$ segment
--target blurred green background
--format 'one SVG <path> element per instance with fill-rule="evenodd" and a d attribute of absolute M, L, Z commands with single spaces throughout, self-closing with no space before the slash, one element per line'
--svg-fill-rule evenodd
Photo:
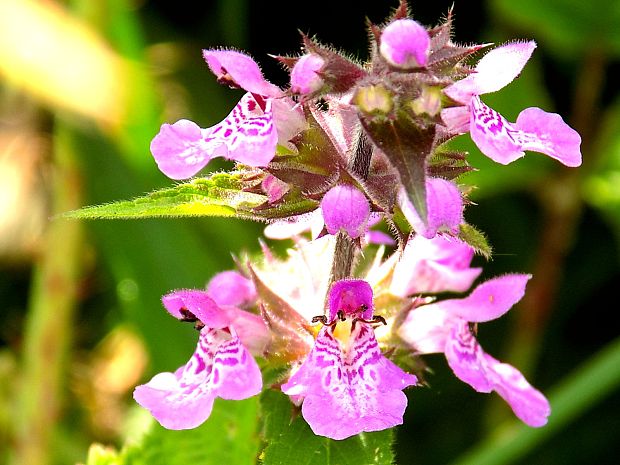
<path fill-rule="evenodd" d="M 300 29 L 363 60 L 367 55 L 365 17 L 380 24 L 398 2 L 338 2 L 319 0 L 305 4 L 240 0 L 207 2 L 103 0 L 35 1 L 0 0 L 0 463 L 32 465 L 84 463 L 91 442 L 121 447 L 127 440 L 135 442 L 151 420 L 130 400 L 133 387 L 159 371 L 172 370 L 186 361 L 195 343 L 195 332 L 169 317 L 161 306 L 160 295 L 179 287 L 202 287 L 214 273 L 233 267 L 232 253 L 257 251 L 261 225 L 219 219 L 75 222 L 50 219 L 54 214 L 87 205 L 130 198 L 173 183 L 158 172 L 148 148 L 161 123 L 189 117 L 205 128 L 223 119 L 241 94 L 218 85 L 201 58 L 201 48 L 240 48 L 254 56 L 271 82 L 286 86 L 286 74 L 267 54 L 297 54 Z M 533 384 L 551 397 L 553 412 L 548 427 L 534 430 L 520 425 L 497 396 L 478 394 L 452 376 L 442 356 L 429 356 L 431 388 L 410 389 L 405 424 L 397 429 L 396 458 L 398 464 L 493 463 L 564 464 L 616 464 L 620 458 L 620 350 L 617 294 L 620 283 L 620 59 L 620 2 L 613 0 L 519 0 L 412 2 L 414 18 L 428 26 L 438 23 L 454 2 L 456 42 L 501 42 L 517 38 L 537 40 L 538 48 L 518 80 L 496 94 L 485 96 L 484 101 L 511 120 L 526 106 L 559 112 L 583 136 L 583 167 L 569 170 L 536 153 L 503 168 L 483 158 L 465 136 L 454 143 L 471 151 L 471 164 L 480 170 L 462 178 L 462 183 L 477 185 L 465 218 L 487 234 L 496 252 L 485 268 L 485 277 L 511 271 L 534 273 L 526 297 L 506 318 L 480 327 L 479 339 L 488 352 L 520 368 Z M 247 448 L 251 458 L 258 447 L 256 424 L 250 407 L 247 432 L 229 433 L 230 448 Z M 218 464 L 220 459 L 197 452 L 193 463 Z M 231 404 L 216 404 L 223 412 L 235 411 Z M 220 161 L 209 166 L 214 170 L 230 166 Z M 246 444 L 235 443 L 234 437 L 250 438 Z M 143 463 L 169 463 L 161 457 Z"/>

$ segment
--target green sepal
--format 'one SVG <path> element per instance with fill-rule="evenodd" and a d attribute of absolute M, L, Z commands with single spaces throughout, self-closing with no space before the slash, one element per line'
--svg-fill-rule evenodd
<path fill-rule="evenodd" d="M 362 124 L 372 140 L 385 154 L 398 173 L 409 198 L 422 220 L 426 223 L 427 217 L 426 190 L 426 170 L 427 160 L 432 152 L 435 132 L 435 125 L 427 122 L 420 118 L 412 119 L 405 111 L 399 111 L 396 119 L 375 118 L 371 116 L 361 115 Z"/>
<path fill-rule="evenodd" d="M 486 258 L 487 260 L 491 258 L 492 254 L 492 248 L 487 239 L 484 233 L 478 230 L 473 226 L 463 222 L 460 226 L 458 237 L 472 247 L 473 247 L 476 253 Z"/>

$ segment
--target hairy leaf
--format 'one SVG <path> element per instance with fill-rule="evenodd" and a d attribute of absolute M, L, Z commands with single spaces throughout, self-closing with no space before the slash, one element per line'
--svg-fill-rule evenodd
<path fill-rule="evenodd" d="M 251 210 L 266 202 L 267 197 L 261 194 L 243 191 L 246 186 L 241 173 L 217 173 L 205 178 L 199 178 L 131 200 L 114 202 L 107 204 L 87 207 L 62 214 L 62 218 L 89 219 L 126 219 L 160 217 L 187 217 L 210 216 L 237 217 L 253 219 L 257 218 Z"/>

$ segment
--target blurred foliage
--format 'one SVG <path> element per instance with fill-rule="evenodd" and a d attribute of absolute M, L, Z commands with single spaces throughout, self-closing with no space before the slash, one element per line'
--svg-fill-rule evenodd
<path fill-rule="evenodd" d="M 167 463 L 167 451 L 178 451 L 179 463 L 253 463 L 262 447 L 260 440 L 277 430 L 288 436 L 304 425 L 297 417 L 289 431 L 285 404 L 268 392 L 262 402 L 274 411 L 263 432 L 257 422 L 258 399 L 230 403 L 218 400 L 212 418 L 196 431 L 174 432 L 157 427 L 131 400 L 132 386 L 160 371 L 171 371 L 186 361 L 195 343 L 195 332 L 166 315 L 159 298 L 171 289 L 201 287 L 214 273 L 233 266 L 232 254 L 257 251 L 261 225 L 229 219 L 152 219 L 126 222 L 86 221 L 82 239 L 61 232 L 70 222 L 47 218 L 80 205 L 58 207 L 63 196 L 76 196 L 84 206 L 134 198 L 173 184 L 156 170 L 148 146 L 161 123 L 186 117 L 206 127 L 220 121 L 240 95 L 217 84 L 202 61 L 200 48 L 224 46 L 243 48 L 257 58 L 270 80 L 285 86 L 283 70 L 265 54 L 298 51 L 298 28 L 361 58 L 366 57 L 364 17 L 380 23 L 396 2 L 362 2 L 353 9 L 344 2 L 318 2 L 304 6 L 304 15 L 293 15 L 290 3 L 154 1 L 132 2 L 125 0 L 46 2 L 0 0 L 0 293 L 2 300 L 0 332 L 0 463 L 16 463 L 38 450 L 36 465 L 85 462 L 90 464 Z M 501 42 L 515 38 L 535 38 L 539 47 L 519 79 L 500 92 L 483 97 L 487 103 L 511 120 L 527 105 L 560 112 L 583 136 L 584 167 L 568 171 L 540 155 L 530 154 L 507 167 L 493 164 L 463 137 L 454 142 L 458 150 L 467 150 L 477 171 L 461 177 L 462 183 L 477 185 L 465 218 L 487 236 L 494 250 L 493 260 L 485 265 L 485 276 L 511 271 L 535 273 L 528 292 L 533 297 L 502 320 L 486 325 L 479 338 L 488 351 L 522 369 L 534 385 L 550 395 L 554 410 L 549 427 L 535 430 L 513 424 L 508 408 L 492 396 L 479 395 L 454 378 L 441 357 L 428 356 L 430 388 L 410 389 L 405 424 L 395 430 L 395 463 L 479 463 L 614 464 L 620 454 L 617 433 L 620 428 L 617 327 L 611 324 L 615 307 L 609 305 L 620 278 L 620 98 L 617 89 L 620 47 L 620 5 L 616 0 L 455 1 L 456 41 Z M 454 1 L 412 2 L 414 16 L 424 24 L 436 24 Z M 66 277 L 74 290 L 60 307 L 52 288 L 36 284 L 45 269 Z M 266 449 L 264 463 L 284 463 L 273 450 Z M 329 444 L 320 437 L 324 450 L 346 450 L 346 442 Z M 390 444 L 389 437 L 367 435 L 367 443 Z M 49 430 L 21 429 L 17 418 Z M 57 375 L 48 391 L 42 383 L 53 369 Z M 40 409 L 41 393 L 49 394 L 49 409 Z M 71 183 L 61 181 L 67 170 L 78 173 Z M 72 260 L 62 251 L 73 246 L 79 251 Z M 49 364 L 37 359 L 42 352 L 54 356 Z M 301 451 L 285 438 L 290 455 Z M 221 161 L 211 167 L 214 171 L 231 166 Z M 93 441 L 115 447 L 92 446 Z"/>

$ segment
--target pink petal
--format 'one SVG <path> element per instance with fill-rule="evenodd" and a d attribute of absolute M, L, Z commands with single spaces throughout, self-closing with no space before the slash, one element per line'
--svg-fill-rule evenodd
<path fill-rule="evenodd" d="M 444 93 L 460 103 L 467 104 L 473 96 L 494 92 L 506 86 L 518 76 L 536 47 L 536 43 L 532 41 L 526 42 L 512 42 L 496 48 L 487 53 L 478 63 L 474 73 L 444 89 Z"/>
<path fill-rule="evenodd" d="M 325 61 L 322 57 L 314 54 L 305 54 L 295 64 L 292 69 L 290 74 L 291 92 L 297 94 L 306 95 L 317 91 L 322 87 L 324 82 L 318 73 L 324 65 Z"/>
<path fill-rule="evenodd" d="M 457 377 L 471 386 L 477 391 L 487 393 L 491 392 L 494 387 L 492 382 L 493 378 L 485 362 L 484 353 L 471 331 L 467 322 L 462 320 L 453 326 L 445 347 L 445 355 L 450 367 Z"/>
<path fill-rule="evenodd" d="M 550 405 L 548 401 L 542 393 L 531 386 L 520 372 L 510 365 L 501 363 L 485 353 L 486 364 L 494 375 L 494 389 L 510 406 L 516 416 L 529 426 L 536 427 L 544 426 L 547 422 L 548 417 L 551 411 Z"/>
<path fill-rule="evenodd" d="M 370 207 L 368 201 L 363 193 L 353 186 L 342 184 L 331 188 L 324 196 L 321 202 L 321 209 L 327 231 L 331 234 L 336 234 L 341 230 L 347 232 L 351 238 L 357 238 L 366 232 L 370 211 Z"/>
<path fill-rule="evenodd" d="M 457 239 L 438 235 L 430 239 L 417 235 L 408 240 L 401 258 L 395 267 L 390 288 L 392 294 L 402 297 L 423 293 L 456 292 L 463 292 L 469 289 L 475 280 L 481 273 L 482 269 L 469 267 L 474 254 L 473 248 Z"/>
<path fill-rule="evenodd" d="M 219 305 L 230 305 L 237 306 L 252 303 L 256 298 L 256 290 L 252 281 L 235 271 L 225 271 L 215 275 L 210 281 L 207 287 L 207 294 Z"/>
<path fill-rule="evenodd" d="M 395 245 L 396 241 L 390 235 L 385 233 L 381 231 L 375 231 L 371 230 L 366 233 L 365 237 L 365 241 L 370 244 L 384 245 L 391 246 Z"/>
<path fill-rule="evenodd" d="M 443 231 L 453 234 L 458 234 L 460 225 L 463 220 L 463 206 L 461 194 L 457 186 L 453 183 L 441 178 L 427 178 L 426 184 L 427 206 L 427 225 L 422 221 L 417 212 L 411 203 L 403 188 L 399 193 L 399 204 L 404 215 L 415 231 L 428 239 L 433 238 L 439 231 Z"/>
<path fill-rule="evenodd" d="M 581 165 L 580 138 L 579 134 L 564 122 L 560 115 L 553 113 L 548 113 L 534 107 L 523 110 L 520 114 L 515 124 L 510 123 L 497 112 L 480 101 L 478 97 L 471 99 L 471 108 L 470 131 L 472 139 L 484 155 L 502 164 L 507 164 L 525 155 L 525 150 L 538 151 L 558 160 L 566 166 L 574 167 Z"/>
<path fill-rule="evenodd" d="M 536 107 L 532 107 L 524 110 L 520 113 L 515 124 L 516 128 L 520 129 L 523 133 L 518 140 L 523 150 L 529 150 L 544 153 L 570 167 L 581 166 L 582 158 L 580 150 L 581 138 L 579 134 L 564 122 L 561 116 L 555 113 L 548 113 Z"/>
<path fill-rule="evenodd" d="M 279 144 L 294 152 L 298 151 L 296 146 L 290 142 L 292 138 L 308 127 L 308 125 L 301 106 L 296 104 L 291 98 L 283 98 L 271 99 L 273 116 L 278 136 L 278 144 Z"/>
<path fill-rule="evenodd" d="M 191 121 L 183 119 L 173 124 L 163 124 L 159 132 L 151 142 L 150 149 L 160 170 L 167 176 L 173 179 L 183 179 L 191 177 L 203 168 L 217 153 L 218 146 L 222 144 L 221 140 L 211 144 L 206 143 L 201 128 Z"/>
<path fill-rule="evenodd" d="M 282 91 L 276 86 L 270 83 L 264 78 L 258 65 L 250 56 L 236 51 L 226 50 L 203 50 L 203 56 L 212 72 L 216 75 L 218 81 L 235 87 L 239 87 L 249 92 L 268 97 L 278 97 L 282 95 Z"/>
<path fill-rule="evenodd" d="M 452 107 L 446 108 L 441 111 L 441 118 L 450 133 L 462 134 L 470 131 L 470 110 L 465 106 L 459 106 L 457 107 Z"/>
<path fill-rule="evenodd" d="M 230 325 L 230 319 L 226 314 L 210 296 L 204 291 L 184 289 L 172 292 L 162 297 L 163 305 L 170 314 L 179 319 L 184 319 L 184 310 L 188 311 L 209 328 L 222 328 Z"/>
<path fill-rule="evenodd" d="M 436 304 L 441 307 L 444 311 L 461 318 L 469 322 L 483 322 L 496 319 L 504 314 L 523 297 L 527 282 L 531 277 L 531 275 L 521 274 L 510 274 L 491 279 L 479 285 L 468 297 L 461 299 L 451 299 L 442 301 Z"/>
<path fill-rule="evenodd" d="M 271 338 L 271 334 L 264 320 L 259 315 L 242 310 L 233 306 L 225 305 L 221 309 L 225 312 L 230 322 L 229 328 L 233 328 L 243 345 L 253 354 L 259 356 L 264 355 L 264 351 Z"/>
<path fill-rule="evenodd" d="M 271 108 L 272 100 L 264 100 L 247 92 L 227 117 L 219 124 L 213 127 L 208 137 L 205 138 L 206 142 L 224 141 L 229 152 L 223 156 L 253 167 L 265 166 L 274 158 L 278 141 L 278 135 L 275 127 Z"/>
<path fill-rule="evenodd" d="M 302 414 L 315 434 L 329 437 L 338 440 L 346 438 L 365 431 L 378 431 L 401 424 L 407 401 L 402 389 L 417 382 L 416 377 L 405 372 L 382 356 L 370 325 L 358 322 L 350 338 L 350 344 L 343 353 L 338 341 L 333 337 L 330 326 L 323 327 L 318 336 L 314 347 L 303 364 L 282 387 L 283 392 L 291 396 L 300 396 L 304 398 L 302 409 Z"/>
<path fill-rule="evenodd" d="M 446 357 L 450 366 L 458 378 L 472 386 L 476 391 L 488 393 L 495 390 L 510 406 L 517 417 L 530 426 L 537 427 L 545 425 L 550 412 L 550 405 L 544 395 L 530 385 L 520 372 L 510 365 L 501 363 L 484 352 L 469 329 L 467 322 L 461 321 L 453 330 L 452 336 L 446 345 Z"/>
<path fill-rule="evenodd" d="M 230 335 L 224 331 L 205 328 L 201 332 L 200 338 L 195 352 L 187 364 L 174 373 L 159 373 L 149 383 L 137 387 L 134 391 L 134 398 L 140 405 L 149 410 L 160 424 L 166 428 L 178 430 L 197 427 L 209 417 L 215 397 L 221 397 L 227 399 L 243 399 L 258 394 L 262 388 L 262 380 L 259 368 L 256 363 L 234 334 Z"/>
<path fill-rule="evenodd" d="M 472 139 L 482 153 L 497 162 L 505 165 L 525 155 L 523 148 L 519 143 L 521 132 L 496 111 L 482 103 L 478 97 L 473 97 L 471 101 L 470 134 Z"/>
<path fill-rule="evenodd" d="M 338 311 L 344 312 L 345 316 L 355 316 L 369 321 L 373 316 L 373 291 L 369 284 L 363 280 L 348 279 L 334 282 L 331 287 L 328 295 L 329 321 L 331 322 L 336 320 Z"/>
<path fill-rule="evenodd" d="M 403 323 L 398 329 L 398 335 L 406 342 L 415 349 L 416 353 L 422 354 L 439 353 L 444 353 L 446 344 L 451 331 L 452 327 L 458 323 L 458 318 L 450 315 L 446 312 L 442 310 L 438 304 L 429 304 L 415 308 L 408 313 L 407 317 Z"/>
<path fill-rule="evenodd" d="M 240 400 L 251 397 L 260 393 L 262 389 L 262 377 L 260 369 L 254 359 L 241 342 L 235 331 L 231 329 L 232 338 L 225 342 L 220 346 L 215 354 L 213 371 L 212 376 L 212 385 L 217 391 L 218 396 L 224 399 L 235 400 Z"/>
<path fill-rule="evenodd" d="M 387 62 L 396 67 L 404 69 L 412 69 L 426 66 L 430 47 L 430 38 L 426 29 L 421 25 L 415 21 L 410 19 L 399 19 L 391 23 L 383 30 L 380 41 L 380 53 Z"/>
<path fill-rule="evenodd" d="M 281 199 L 289 190 L 290 186 L 276 177 L 270 174 L 268 174 L 263 180 L 261 184 L 262 190 L 267 194 L 269 203 L 273 203 Z"/>

